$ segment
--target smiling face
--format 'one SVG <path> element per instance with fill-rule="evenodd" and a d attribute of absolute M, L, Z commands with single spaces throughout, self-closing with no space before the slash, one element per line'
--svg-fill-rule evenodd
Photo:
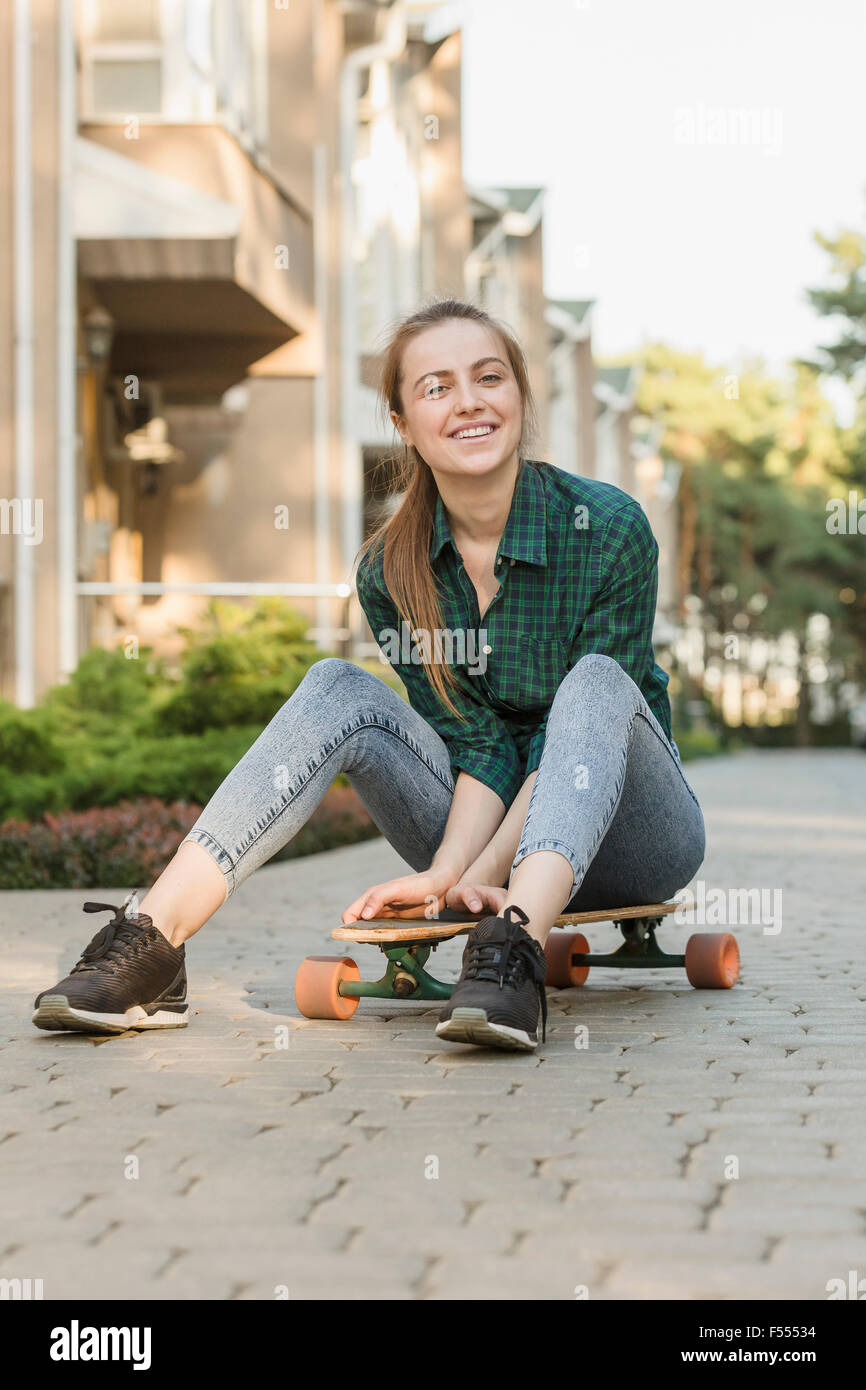
<path fill-rule="evenodd" d="M 413 445 L 435 473 L 482 475 L 495 470 L 515 458 L 523 426 L 523 407 L 519 387 L 500 336 L 471 320 L 451 319 L 419 333 L 404 349 L 401 365 L 402 418 L 392 411 L 390 416 L 406 445 Z"/>

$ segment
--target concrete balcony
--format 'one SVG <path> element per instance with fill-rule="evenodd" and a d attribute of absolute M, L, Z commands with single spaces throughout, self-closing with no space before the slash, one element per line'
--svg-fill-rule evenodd
<path fill-rule="evenodd" d="M 166 402 L 213 398 L 243 377 L 250 365 L 313 327 L 313 243 L 310 217 L 256 165 L 226 130 L 216 124 L 142 126 L 138 139 L 127 140 L 120 125 L 86 124 L 76 142 L 75 217 L 79 272 L 116 323 L 110 370 L 163 382 Z"/>

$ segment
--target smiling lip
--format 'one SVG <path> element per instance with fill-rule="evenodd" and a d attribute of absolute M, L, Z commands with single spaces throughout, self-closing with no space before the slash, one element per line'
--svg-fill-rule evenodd
<path fill-rule="evenodd" d="M 470 442 L 473 440 L 487 438 L 499 427 L 491 422 L 479 422 L 477 425 L 461 427 L 448 437 L 455 438 L 464 430 L 487 428 L 488 433 L 483 435 L 468 436 L 468 440 L 462 440 L 458 442 Z"/>

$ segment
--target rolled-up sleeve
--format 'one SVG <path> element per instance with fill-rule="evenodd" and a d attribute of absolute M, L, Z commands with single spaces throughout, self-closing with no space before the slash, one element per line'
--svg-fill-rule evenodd
<path fill-rule="evenodd" d="M 429 680 L 422 663 L 391 659 L 394 649 L 402 653 L 401 624 L 394 601 L 379 588 L 369 570 L 362 562 L 355 579 L 358 597 L 376 642 L 405 687 L 411 707 L 427 721 L 446 743 L 454 776 L 461 769 L 495 792 L 508 809 L 521 786 L 520 758 L 512 733 L 504 722 L 483 699 L 480 690 L 477 695 L 465 686 L 473 678 L 460 672 L 461 685 L 459 690 L 448 687 L 450 698 L 466 717 L 463 722 L 443 704 Z"/>

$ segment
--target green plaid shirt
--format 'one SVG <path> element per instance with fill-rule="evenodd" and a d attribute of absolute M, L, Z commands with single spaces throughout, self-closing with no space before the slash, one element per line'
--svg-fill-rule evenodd
<path fill-rule="evenodd" d="M 461 687 L 450 696 L 469 719 L 464 725 L 440 702 L 424 671 L 421 659 L 436 660 L 435 634 L 413 652 L 407 623 L 401 620 L 384 584 L 381 541 L 360 563 L 356 580 L 359 599 L 376 641 L 403 682 L 411 705 L 446 741 L 454 777 L 461 768 L 496 792 L 508 808 L 528 775 L 540 765 L 549 709 L 561 680 L 585 653 L 602 653 L 615 659 L 637 684 L 668 738 L 672 740 L 667 674 L 655 663 L 651 636 L 656 606 L 658 545 L 640 503 L 619 488 L 531 460 L 522 460 L 506 526 L 497 553 L 494 571 L 501 585 L 483 616 L 479 614 L 477 594 L 452 537 L 441 496 L 437 499 L 429 551 L 442 606 L 444 637 L 437 658 L 452 665 Z"/>

